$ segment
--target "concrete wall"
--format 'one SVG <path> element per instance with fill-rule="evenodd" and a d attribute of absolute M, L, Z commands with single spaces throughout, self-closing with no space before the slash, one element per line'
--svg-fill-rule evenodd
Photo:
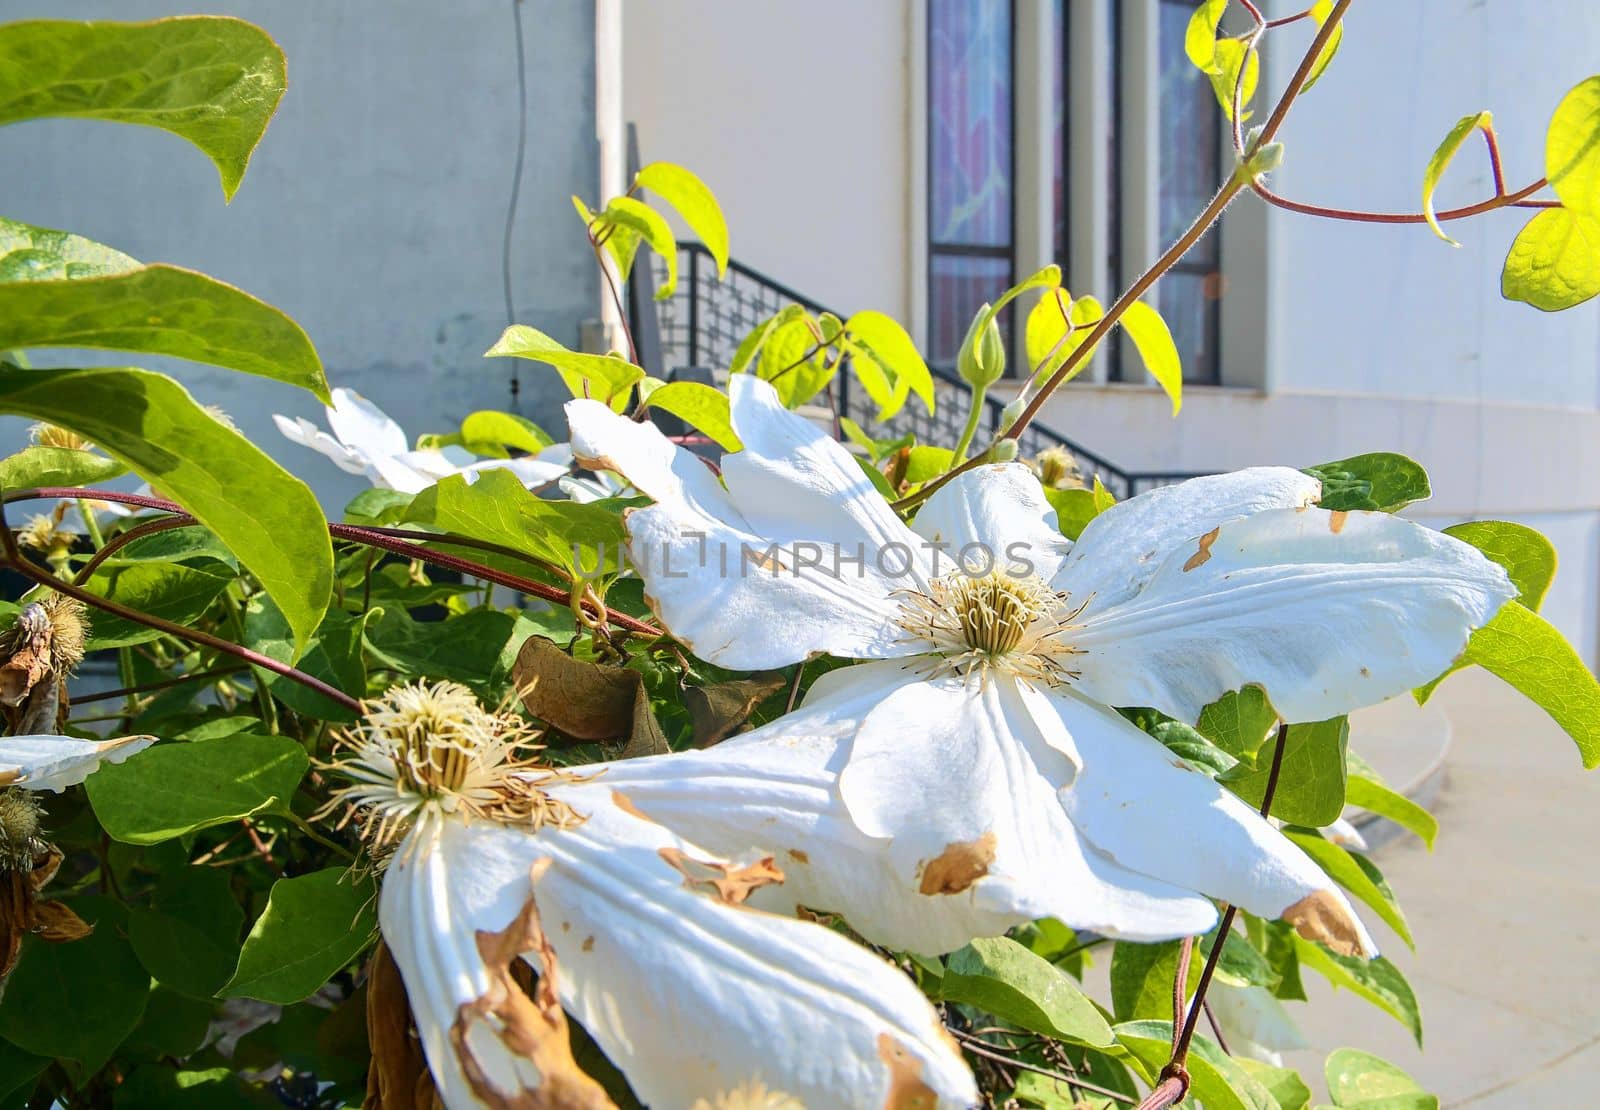
<path fill-rule="evenodd" d="M 203 270 L 276 304 L 300 322 L 317 346 L 333 384 L 355 387 L 389 410 L 410 433 L 449 429 L 472 409 L 508 406 L 509 365 L 480 358 L 506 324 L 501 281 L 501 243 L 516 142 L 517 76 L 510 0 L 342 0 L 338 3 L 209 0 L 204 11 L 242 16 L 267 29 L 286 51 L 290 86 L 232 204 L 224 206 L 215 170 L 204 156 L 176 138 L 153 130 L 87 121 L 41 120 L 0 129 L 0 163 L 7 167 L 0 212 L 26 222 L 76 231 L 147 261 L 166 261 Z M 576 346 L 580 321 L 598 315 L 598 279 L 567 197 L 596 194 L 593 5 L 572 0 L 523 0 L 528 88 L 528 151 L 511 259 L 518 318 Z M 204 367 L 140 357 L 135 363 L 173 372 L 204 402 L 222 405 L 248 435 L 310 481 L 332 510 L 365 484 L 279 437 L 269 417 L 275 411 L 320 418 L 315 400 L 287 386 Z M 51 17 L 143 19 L 189 10 L 168 0 L 5 0 L 0 19 Z M 559 382 L 529 364 L 522 372 L 523 413 L 559 428 Z M 114 353 L 41 356 L 39 364 L 117 363 Z M 20 428 L 0 424 L 0 448 L 15 449 Z"/>
<path fill-rule="evenodd" d="M 730 224 L 730 254 L 840 311 L 876 308 L 906 319 L 912 281 L 922 280 L 907 269 L 910 122 L 908 94 L 909 5 L 920 0 L 817 0 L 804 4 L 741 3 L 730 0 L 673 0 L 624 5 L 624 112 L 638 127 L 642 158 L 681 162 L 699 174 L 717 194 Z"/>

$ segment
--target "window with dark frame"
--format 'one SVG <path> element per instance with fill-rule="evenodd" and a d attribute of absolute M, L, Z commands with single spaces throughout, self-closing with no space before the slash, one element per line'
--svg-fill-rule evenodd
<path fill-rule="evenodd" d="M 997 298 L 1013 282 L 1015 252 L 1014 141 L 1014 14 L 1011 0 L 929 0 L 927 29 L 928 207 L 928 358 L 937 365 L 952 366 L 967 328 L 980 306 Z"/>
<path fill-rule="evenodd" d="M 1158 224 L 1162 249 L 1175 242 L 1209 200 L 1222 178 L 1223 118 L 1207 78 L 1187 60 L 1183 41 L 1194 6 L 1191 0 L 1160 0 L 1159 60 L 1160 181 L 1158 191 Z M 1186 383 L 1220 384 L 1221 297 L 1226 286 L 1221 270 L 1220 223 L 1214 226 L 1157 285 L 1158 308 L 1171 330 L 1182 361 Z"/>

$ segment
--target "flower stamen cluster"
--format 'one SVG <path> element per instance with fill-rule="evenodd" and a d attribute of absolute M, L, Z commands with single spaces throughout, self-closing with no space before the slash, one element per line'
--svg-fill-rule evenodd
<path fill-rule="evenodd" d="M 1070 656 L 1082 653 L 1064 639 L 1088 601 L 1070 608 L 1068 594 L 1053 590 L 1038 577 L 1016 578 L 997 570 L 981 576 L 958 572 L 933 580 L 927 591 L 904 591 L 900 625 L 911 638 L 933 645 L 934 673 L 977 674 L 981 679 L 993 668 L 1055 686 L 1076 675 L 1065 663 Z"/>
<path fill-rule="evenodd" d="M 550 797 L 541 787 L 557 782 L 581 782 L 581 777 L 542 766 L 535 757 L 537 730 L 515 714 L 486 710 L 466 687 L 450 682 L 418 683 L 393 687 L 380 698 L 366 704 L 364 721 L 336 737 L 343 756 L 327 766 L 353 782 L 337 791 L 317 817 L 324 817 L 341 806 L 348 807 L 346 819 L 365 810 L 361 836 L 374 854 L 394 843 L 417 819 L 431 813 L 538 828 L 548 825 L 567 829 L 583 821 L 567 804 Z"/>

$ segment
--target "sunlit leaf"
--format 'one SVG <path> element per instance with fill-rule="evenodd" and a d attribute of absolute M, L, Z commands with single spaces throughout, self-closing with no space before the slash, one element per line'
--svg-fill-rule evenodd
<path fill-rule="evenodd" d="M 1414 947 L 1414 942 L 1407 922 L 1392 891 L 1375 865 L 1365 857 L 1353 854 L 1327 840 L 1314 829 L 1286 827 L 1283 834 L 1307 853 L 1325 872 L 1351 894 L 1374 910 L 1408 945 Z"/>
<path fill-rule="evenodd" d="M 1319 53 L 1309 72 L 1302 91 L 1311 89 L 1321 77 L 1333 59 L 1342 43 L 1344 28 L 1342 21 L 1333 31 Z M 1325 24 L 1333 9 L 1333 0 L 1317 0 L 1308 11 L 1310 16 L 1319 28 Z"/>
<path fill-rule="evenodd" d="M 1438 1110 L 1439 1099 L 1426 1091 L 1404 1071 L 1372 1054 L 1349 1048 L 1340 1048 L 1331 1053 L 1325 1063 L 1325 1077 L 1330 1097 L 1339 1110 Z"/>
<path fill-rule="evenodd" d="M 1339 818 L 1345 804 L 1348 720 L 1342 716 L 1324 722 L 1291 725 L 1287 731 L 1281 771 L 1271 808 L 1271 815 L 1287 822 L 1315 827 L 1327 826 Z M 1256 764 L 1241 763 L 1219 779 L 1254 806 L 1259 806 L 1265 795 L 1275 741 L 1268 741 L 1260 750 Z"/>
<path fill-rule="evenodd" d="M 654 193 L 672 207 L 709 250 L 717 264 L 719 278 L 725 276 L 729 255 L 729 238 L 727 224 L 713 192 L 699 177 L 684 167 L 669 162 L 654 162 L 640 169 L 635 179 L 638 184 Z"/>
<path fill-rule="evenodd" d="M 1438 822 L 1425 808 L 1375 778 L 1357 773 L 1350 773 L 1346 790 L 1346 802 L 1392 821 L 1418 836 L 1431 851 L 1438 831 Z"/>
<path fill-rule="evenodd" d="M 612 198 L 600 218 L 604 224 L 630 229 L 664 260 L 667 275 L 655 293 L 655 300 L 664 300 L 671 297 L 676 287 L 677 273 L 677 248 L 676 239 L 665 218 L 642 202 L 626 196 Z"/>
<path fill-rule="evenodd" d="M 1504 263 L 1501 286 L 1504 298 L 1524 302 L 1544 311 L 1558 311 L 1578 305 L 1600 293 L 1600 217 L 1560 208 L 1538 211 L 1515 237 Z"/>
<path fill-rule="evenodd" d="M 882 368 L 891 383 L 891 404 L 877 413 L 880 421 L 888 420 L 900 409 L 909 395 L 914 394 L 920 398 L 931 414 L 936 404 L 932 375 L 910 336 L 897 321 L 882 312 L 864 311 L 851 315 L 844 325 L 858 349 L 864 349 Z"/>
<path fill-rule="evenodd" d="M 1267 1089 L 1253 1078 L 1213 1041 L 1197 1034 L 1192 1041 L 1187 1066 L 1191 1080 L 1191 1093 L 1209 1110 L 1279 1110 L 1279 1105 Z M 1172 1043 L 1172 1022 L 1148 1020 L 1119 1024 L 1114 1029 L 1117 1039 L 1154 1075 L 1167 1063 Z"/>
<path fill-rule="evenodd" d="M 1591 216 L 1600 216 L 1600 76 L 1591 76 L 1565 94 L 1554 113 L 1546 135 L 1545 166 L 1548 182 L 1568 210 Z"/>
<path fill-rule="evenodd" d="M 1142 301 L 1133 301 L 1128 307 L 1120 322 L 1134 344 L 1148 372 L 1157 380 L 1172 401 L 1172 412 L 1175 417 L 1181 408 L 1183 377 L 1180 356 L 1167 324 L 1155 308 Z"/>
<path fill-rule="evenodd" d="M 284 53 L 264 30 L 240 19 L 216 16 L 189 16 L 138 23 L 29 20 L 0 27 L 0 100 L 0 125 L 38 117 L 91 118 L 156 127 L 182 137 L 203 151 L 217 167 L 226 199 L 232 197 L 287 85 Z"/>
<path fill-rule="evenodd" d="M 497 342 L 485 353 L 485 357 L 517 357 L 543 363 L 556 369 L 574 398 L 590 398 L 606 402 L 615 411 L 621 412 L 626 408 L 633 385 L 644 376 L 644 371 L 636 365 L 615 355 L 601 355 L 572 351 L 538 329 L 524 325 L 512 325 L 505 330 Z"/>
<path fill-rule="evenodd" d="M 1261 687 L 1252 685 L 1229 693 L 1204 708 L 1195 727 L 1201 734 L 1237 759 L 1254 761 L 1278 720 L 1277 715 Z"/>
<path fill-rule="evenodd" d="M 1492 114 L 1486 110 L 1459 119 L 1450 130 L 1430 157 L 1423 175 L 1422 198 L 1423 211 L 1429 224 L 1440 238 L 1454 246 L 1460 247 L 1459 243 L 1446 233 L 1436 218 L 1433 200 L 1435 190 L 1446 168 L 1463 143 L 1474 131 L 1481 130 L 1492 136 Z"/>
<path fill-rule="evenodd" d="M 83 584 L 87 590 L 124 606 L 185 626 L 193 625 L 234 580 L 234 575 L 158 561 L 102 569 Z M 92 619 L 90 637 L 85 647 L 91 651 L 145 643 L 164 634 L 145 624 L 107 613 L 96 613 Z M 286 624 L 287 648 L 294 648 L 292 634 Z"/>
<path fill-rule="evenodd" d="M 727 451 L 737 451 L 743 448 L 732 426 L 730 402 L 726 394 L 704 383 L 690 381 L 666 382 L 648 395 L 649 406 L 672 414 L 702 433 Z"/>
<path fill-rule="evenodd" d="M 1305 468 L 1305 472 L 1322 482 L 1320 507 L 1333 511 L 1375 510 L 1393 512 L 1432 495 L 1426 471 L 1419 464 L 1403 455 L 1389 452 L 1375 452 Z"/>
<path fill-rule="evenodd" d="M 1009 1022 L 1042 1035 L 1102 1048 L 1113 1043 L 1112 1031 L 1097 1008 L 1068 974 L 1006 937 L 979 939 L 948 957 L 940 989 L 944 999 L 968 1003 Z"/>
<path fill-rule="evenodd" d="M 311 490 L 239 433 L 208 414 L 175 380 L 147 371 L 121 368 L 21 371 L 0 365 L 0 412 L 17 413 L 71 428 L 132 468 L 160 492 L 178 502 L 223 541 L 280 605 L 301 649 L 320 622 L 332 591 L 332 551 L 322 510 Z"/>
<path fill-rule="evenodd" d="M 1419 1048 L 1422 1046 L 1423 1032 L 1419 1005 L 1412 989 L 1399 969 L 1384 957 L 1340 956 L 1313 942 L 1294 936 L 1293 944 L 1300 963 L 1320 973 L 1334 986 L 1350 990 L 1399 1020 L 1412 1034 Z"/>
<path fill-rule="evenodd" d="M 9 490 L 54 486 L 75 487 L 92 486 L 125 473 L 128 468 L 121 462 L 93 452 L 68 448 L 30 446 L 0 461 L 0 489 Z"/>
<path fill-rule="evenodd" d="M 1558 559 L 1555 547 L 1542 533 L 1525 525 L 1504 521 L 1473 521 L 1445 528 L 1445 533 L 1472 545 L 1505 569 L 1519 592 L 1516 601 L 1534 612 L 1539 610 L 1556 573 Z"/>

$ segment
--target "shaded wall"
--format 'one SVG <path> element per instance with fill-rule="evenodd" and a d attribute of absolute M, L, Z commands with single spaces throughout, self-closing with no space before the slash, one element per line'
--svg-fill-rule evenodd
<path fill-rule="evenodd" d="M 0 163 L 7 167 L 0 209 L 8 217 L 85 234 L 145 261 L 163 261 L 203 270 L 279 306 L 306 327 L 334 384 L 355 387 L 389 410 L 410 433 L 449 429 L 472 409 L 509 405 L 509 363 L 480 357 L 506 324 L 500 253 L 517 135 L 517 71 L 511 0 L 341 0 L 337 3 L 208 0 L 203 11 L 249 18 L 274 36 L 288 56 L 289 88 L 232 204 L 224 205 L 215 169 L 201 153 L 166 132 L 90 121 L 46 120 L 0 128 Z M 512 280 L 518 319 L 577 346 L 580 322 L 597 315 L 598 286 L 591 256 L 570 209 L 569 194 L 596 194 L 593 8 L 583 0 L 522 0 L 528 87 L 528 154 L 512 251 Z M 290 387 L 187 363 L 128 355 L 125 361 L 173 373 L 204 402 L 219 404 L 255 440 L 310 482 L 332 510 L 365 484 L 279 437 L 269 417 L 275 411 L 320 418 L 315 400 Z M 0 0 L 0 20 L 48 17 L 144 19 L 186 11 L 171 0 Z M 521 409 L 560 431 L 559 382 L 525 363 Z M 117 354 L 54 352 L 38 364 L 118 363 Z M 0 423 L 0 448 L 15 449 L 20 425 Z"/>

